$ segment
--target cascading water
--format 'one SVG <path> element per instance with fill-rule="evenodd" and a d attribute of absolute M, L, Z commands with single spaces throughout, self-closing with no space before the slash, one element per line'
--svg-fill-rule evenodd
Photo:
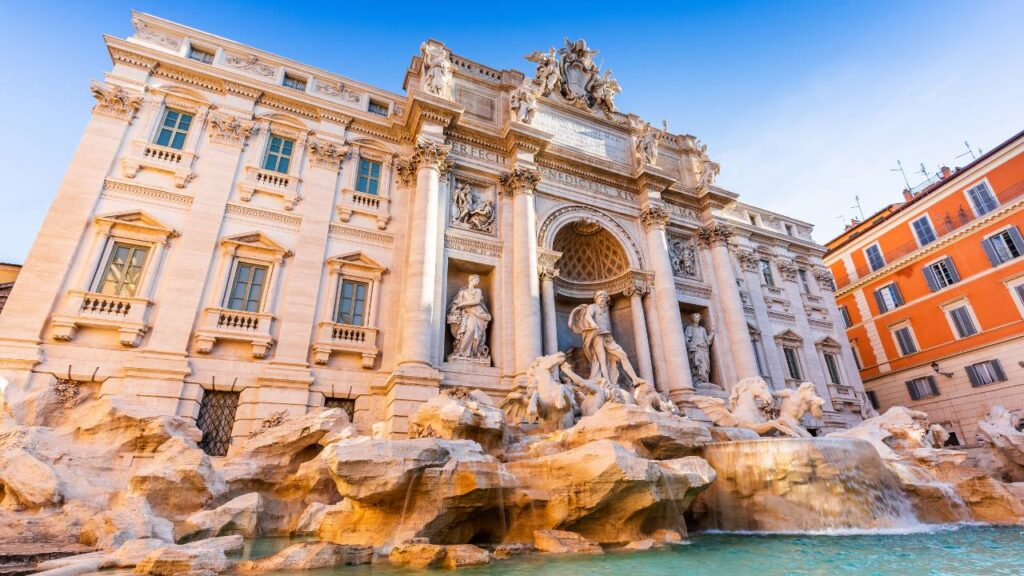
<path fill-rule="evenodd" d="M 861 529 L 907 529 L 921 526 L 897 478 L 882 462 L 874 448 L 867 442 L 843 439 L 811 439 L 765 438 L 763 439 L 713 443 L 706 446 L 704 456 L 718 474 L 717 480 L 703 496 L 708 513 L 699 520 L 702 528 L 729 531 L 827 531 Z"/>

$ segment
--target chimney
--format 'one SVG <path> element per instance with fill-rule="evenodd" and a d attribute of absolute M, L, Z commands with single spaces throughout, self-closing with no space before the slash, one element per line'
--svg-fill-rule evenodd
<path fill-rule="evenodd" d="M 913 193 L 909 189 L 904 189 L 903 191 L 903 195 L 904 199 L 908 202 L 912 200 L 914 197 Z"/>
<path fill-rule="evenodd" d="M 941 172 L 940 179 L 945 179 L 952 175 L 952 173 L 951 169 L 947 166 L 943 165 L 941 168 Z"/>

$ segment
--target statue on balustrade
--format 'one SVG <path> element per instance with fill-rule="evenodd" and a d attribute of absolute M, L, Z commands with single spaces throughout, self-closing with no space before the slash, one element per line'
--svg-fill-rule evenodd
<path fill-rule="evenodd" d="M 584 354 L 591 365 L 590 379 L 603 378 L 608 385 L 618 388 L 619 366 L 626 372 L 634 386 L 641 380 L 634 370 L 623 348 L 616 343 L 612 335 L 610 312 L 610 296 L 604 291 L 598 291 L 594 298 L 594 303 L 580 305 L 571 313 L 568 324 L 571 330 L 582 337 Z"/>
<path fill-rule="evenodd" d="M 452 352 L 448 359 L 467 359 L 481 361 L 489 361 L 489 350 L 486 343 L 488 326 L 492 318 L 483 300 L 483 291 L 477 287 L 480 281 L 479 275 L 471 274 L 466 287 L 460 289 L 449 305 L 447 319 L 454 341 Z"/>
<path fill-rule="evenodd" d="M 694 385 L 698 387 L 702 385 L 706 386 L 710 384 L 711 361 L 710 350 L 715 335 L 700 325 L 701 315 L 698 311 L 691 315 L 691 323 L 685 327 L 684 332 L 689 362 Z"/>

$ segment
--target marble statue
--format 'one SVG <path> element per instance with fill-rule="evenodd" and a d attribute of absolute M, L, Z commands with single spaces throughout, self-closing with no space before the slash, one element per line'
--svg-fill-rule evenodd
<path fill-rule="evenodd" d="M 588 48 L 585 40 L 581 39 L 571 42 L 565 37 L 565 46 L 559 49 L 562 84 L 561 95 L 571 103 L 581 103 L 585 106 L 590 107 L 590 88 L 593 78 L 598 75 L 598 68 L 592 59 L 598 52 Z"/>
<path fill-rule="evenodd" d="M 669 400 L 664 394 L 660 392 L 650 383 L 646 381 L 642 381 L 634 387 L 633 393 L 637 405 L 649 412 L 662 412 L 681 416 L 681 412 L 676 404 Z"/>
<path fill-rule="evenodd" d="M 567 102 L 583 109 L 600 109 L 607 115 L 618 110 L 613 100 L 622 88 L 609 70 L 602 75 L 594 60 L 597 51 L 589 49 L 585 41 L 581 39 L 570 41 L 565 37 L 565 46 L 556 51 L 552 47 L 547 53 L 535 51 L 524 58 L 537 64 L 533 82 L 536 86 L 540 95 L 558 94 Z"/>
<path fill-rule="evenodd" d="M 638 156 L 643 164 L 656 165 L 659 152 L 659 146 L 661 137 L 660 133 L 652 128 L 649 122 L 645 121 L 643 131 L 638 137 L 636 141 L 636 149 Z"/>
<path fill-rule="evenodd" d="M 704 412 L 717 426 L 724 427 L 744 428 L 752 430 L 760 435 L 767 435 L 773 432 L 789 436 L 787 427 L 767 417 L 765 411 L 774 407 L 775 399 L 767 383 L 760 377 L 743 378 L 733 386 L 727 402 L 719 398 L 697 395 L 691 396 L 690 401 Z"/>
<path fill-rule="evenodd" d="M 700 143 L 698 146 L 700 170 L 699 169 L 697 189 L 700 191 L 705 192 L 713 186 L 716 178 L 720 170 L 720 165 L 711 160 L 707 152 L 707 144 Z"/>
<path fill-rule="evenodd" d="M 572 387 L 563 383 L 553 375 L 553 371 L 566 362 L 565 354 L 560 352 L 550 355 L 538 357 L 532 364 L 527 372 L 531 392 L 527 405 L 526 413 L 528 422 L 539 424 L 541 431 L 554 431 L 572 427 L 575 422 L 575 414 L 578 409 Z"/>
<path fill-rule="evenodd" d="M 698 278 L 696 255 L 696 250 L 693 242 L 677 237 L 670 237 L 668 243 L 670 260 L 674 274 L 681 277 L 694 278 Z"/>
<path fill-rule="evenodd" d="M 982 441 L 990 446 L 995 452 L 998 458 L 1002 461 L 1008 475 L 1015 479 L 1024 480 L 1024 432 L 1018 431 L 1019 419 L 1016 415 L 1000 405 L 994 405 L 990 410 L 985 419 L 978 422 L 978 435 Z"/>
<path fill-rule="evenodd" d="M 606 113 L 615 112 L 617 111 L 614 101 L 615 96 L 621 91 L 621 87 L 617 81 L 611 77 L 612 72 L 609 68 L 603 75 L 595 74 L 590 86 L 590 93 L 592 101 L 592 106 L 602 108 Z"/>
<path fill-rule="evenodd" d="M 466 182 L 457 182 L 452 194 L 452 219 L 453 223 L 461 224 L 475 231 L 491 233 L 494 229 L 495 217 L 495 203 L 490 198 L 485 198 L 481 192 Z"/>
<path fill-rule="evenodd" d="M 934 448 L 939 449 L 943 448 L 950 437 L 949 432 L 944 427 L 939 424 L 930 425 L 926 434 L 926 444 Z"/>
<path fill-rule="evenodd" d="M 450 94 L 453 77 L 450 60 L 444 47 L 430 44 L 425 42 L 420 46 L 423 57 L 423 70 L 422 85 L 424 90 L 430 94 L 447 98 Z"/>
<path fill-rule="evenodd" d="M 466 287 L 460 289 L 449 305 L 447 319 L 454 340 L 452 352 L 448 359 L 462 359 L 485 360 L 489 359 L 489 350 L 486 344 L 488 326 L 492 318 L 483 300 L 483 292 L 477 287 L 480 280 L 479 275 L 471 274 Z"/>
<path fill-rule="evenodd" d="M 698 311 L 691 315 L 691 323 L 685 327 L 684 332 L 691 373 L 696 386 L 710 383 L 711 362 L 710 349 L 714 339 L 714 333 L 710 332 L 700 325 L 701 315 Z"/>
<path fill-rule="evenodd" d="M 574 309 L 569 318 L 569 328 L 583 338 L 583 351 L 591 366 L 590 380 L 601 376 L 610 386 L 617 387 L 620 364 L 634 385 L 641 380 L 634 370 L 624 350 L 613 340 L 609 306 L 610 298 L 606 291 L 597 291 L 592 304 L 583 304 Z"/>
<path fill-rule="evenodd" d="M 535 82 L 525 77 L 521 85 L 511 92 L 511 109 L 516 120 L 525 124 L 531 124 L 536 113 L 537 103 L 536 94 L 537 88 Z"/>
<path fill-rule="evenodd" d="M 568 378 L 575 390 L 577 397 L 577 403 L 581 416 L 590 416 L 596 413 L 609 399 L 606 382 L 603 378 L 599 378 L 591 380 L 582 378 L 573 370 L 568 362 L 563 362 L 560 366 L 561 373 Z"/>
<path fill-rule="evenodd" d="M 778 410 L 779 414 L 774 421 L 778 426 L 779 431 L 782 435 L 800 438 L 809 438 L 813 436 L 802 426 L 801 421 L 804 415 L 808 413 L 817 418 L 823 417 L 822 407 L 825 402 L 817 393 L 814 383 L 809 382 L 803 382 L 795 390 L 787 389 L 775 392 L 775 396 L 781 399 Z"/>
<path fill-rule="evenodd" d="M 865 419 L 876 417 L 880 415 L 880 414 L 872 404 L 868 396 L 864 391 L 857 394 L 860 406 L 861 416 Z"/>
<path fill-rule="evenodd" d="M 551 47 L 547 53 L 536 51 L 525 57 L 528 61 L 534 62 L 537 64 L 535 72 L 534 82 L 538 86 L 541 95 L 546 96 L 554 92 L 559 92 L 561 85 L 561 76 L 560 65 L 556 56 L 555 48 Z"/>

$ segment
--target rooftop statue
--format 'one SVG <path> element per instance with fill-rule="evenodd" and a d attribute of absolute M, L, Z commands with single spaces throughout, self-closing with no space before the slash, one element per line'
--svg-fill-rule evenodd
<path fill-rule="evenodd" d="M 611 75 L 611 71 L 606 71 L 603 76 L 592 58 L 599 52 L 589 49 L 584 39 L 572 41 L 565 37 L 565 46 L 556 51 L 551 47 L 547 53 L 536 51 L 526 56 L 526 59 L 537 64 L 535 72 L 534 82 L 539 88 L 539 92 L 543 97 L 556 92 L 566 101 L 581 108 L 601 110 L 607 114 L 617 111 L 613 98 L 622 90 L 619 84 Z"/>
<path fill-rule="evenodd" d="M 446 49 L 442 46 L 435 45 L 424 42 L 421 46 L 423 61 L 422 86 L 425 91 L 433 95 L 447 98 L 451 97 L 451 88 L 453 76 L 451 63 Z"/>
<path fill-rule="evenodd" d="M 537 104 L 536 95 L 538 90 L 535 81 L 525 77 L 522 84 L 511 92 L 511 108 L 516 121 L 526 124 L 530 124 L 535 116 Z"/>

